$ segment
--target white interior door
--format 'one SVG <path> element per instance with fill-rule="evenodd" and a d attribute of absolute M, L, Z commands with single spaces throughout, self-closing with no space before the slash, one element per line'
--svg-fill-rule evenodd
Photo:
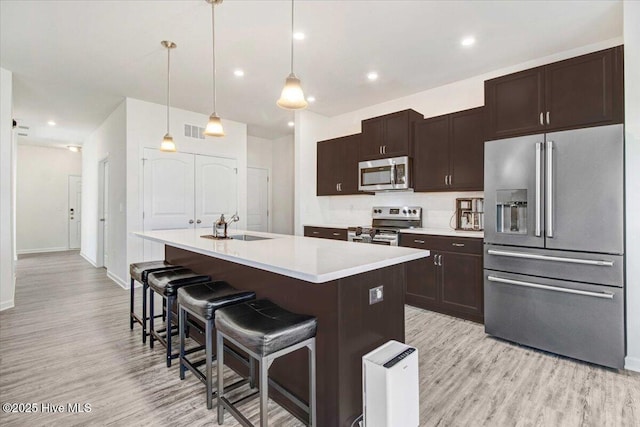
<path fill-rule="evenodd" d="M 82 188 L 81 177 L 70 175 L 68 183 L 68 205 L 69 223 L 68 227 L 69 233 L 69 241 L 68 245 L 69 249 L 79 249 L 81 242 L 81 192 Z"/>
<path fill-rule="evenodd" d="M 247 168 L 247 229 L 254 231 L 262 231 L 269 232 L 268 215 L 268 193 L 269 185 L 268 170 L 260 168 Z"/>
<path fill-rule="evenodd" d="M 143 217 L 143 227 L 145 231 L 168 229 L 175 229 L 192 228 L 195 221 L 194 214 L 194 158 L 193 154 L 177 153 L 166 153 L 153 149 L 144 149 L 143 196 L 144 200 Z M 145 240 L 144 254 L 145 260 L 156 259 L 164 259 L 164 245 Z"/>
<path fill-rule="evenodd" d="M 214 221 L 224 214 L 227 218 L 237 212 L 237 173 L 236 160 L 202 155 L 195 155 L 195 209 L 196 227 L 212 227 Z"/>

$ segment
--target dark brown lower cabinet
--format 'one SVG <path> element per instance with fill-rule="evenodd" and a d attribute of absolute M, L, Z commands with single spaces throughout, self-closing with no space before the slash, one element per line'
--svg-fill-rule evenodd
<path fill-rule="evenodd" d="M 410 305 L 482 323 L 484 319 L 483 312 L 483 302 L 482 239 L 472 238 L 459 238 L 403 233 L 400 242 L 401 246 L 431 250 L 430 258 L 413 261 L 406 265 L 406 283 L 405 302 Z"/>

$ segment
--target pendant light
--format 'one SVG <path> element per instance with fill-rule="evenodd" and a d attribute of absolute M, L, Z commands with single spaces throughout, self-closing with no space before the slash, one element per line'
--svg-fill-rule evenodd
<path fill-rule="evenodd" d="M 222 3 L 224 0 L 204 0 L 211 5 L 212 13 L 212 58 L 213 94 L 212 93 L 213 103 L 213 112 L 210 116 L 204 132 L 206 136 L 222 137 L 225 135 L 220 118 L 219 117 L 216 112 L 216 75 L 215 52 L 215 6 Z"/>
<path fill-rule="evenodd" d="M 291 3 L 291 71 L 285 82 L 285 85 L 277 102 L 278 106 L 284 109 L 293 110 L 302 109 L 306 108 L 308 104 L 306 100 L 299 80 L 293 71 L 294 49 L 294 40 L 293 36 L 294 28 L 294 0 L 292 0 Z"/>
<path fill-rule="evenodd" d="M 164 152 L 176 152 L 176 147 L 174 141 L 170 133 L 170 51 L 178 46 L 173 42 L 165 40 L 161 42 L 162 46 L 167 49 L 167 99 L 166 103 L 167 113 L 167 130 L 165 135 L 161 144 L 160 150 Z"/>

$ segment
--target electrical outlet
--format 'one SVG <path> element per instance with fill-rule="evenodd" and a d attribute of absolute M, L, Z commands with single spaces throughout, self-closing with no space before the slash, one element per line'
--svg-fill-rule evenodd
<path fill-rule="evenodd" d="M 383 287 L 382 285 L 377 287 L 369 289 L 369 304 L 372 305 L 379 302 L 383 301 Z"/>

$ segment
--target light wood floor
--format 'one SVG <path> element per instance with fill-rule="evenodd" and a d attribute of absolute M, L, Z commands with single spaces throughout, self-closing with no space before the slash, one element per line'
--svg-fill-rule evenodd
<path fill-rule="evenodd" d="M 164 364 L 161 347 L 151 350 L 140 342 L 139 327 L 130 332 L 128 324 L 128 292 L 107 279 L 104 270 L 91 267 L 75 251 L 24 257 L 19 260 L 15 308 L 0 313 L 0 402 L 68 404 L 73 403 L 91 403 L 91 413 L 6 414 L 0 411 L 0 426 L 72 425 L 161 426 L 186 426 L 215 425 L 215 411 L 205 409 L 203 385 L 188 374 L 185 382 L 178 379 L 177 366 L 167 369 Z M 481 325 L 413 308 L 406 307 L 407 342 L 419 348 L 421 387 L 421 426 L 640 426 L 640 375 L 625 371 L 617 372 L 507 343 L 486 336 Z M 302 425 L 270 401 L 270 420 L 274 426 L 295 426 Z M 246 406 L 253 422 L 257 422 L 257 400 Z M 238 426 L 228 414 L 224 425 Z"/>

